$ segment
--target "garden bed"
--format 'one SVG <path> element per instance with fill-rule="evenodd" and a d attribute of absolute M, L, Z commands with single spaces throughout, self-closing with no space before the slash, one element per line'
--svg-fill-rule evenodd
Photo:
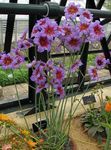
<path fill-rule="evenodd" d="M 90 137 L 86 134 L 81 126 L 80 119 L 80 117 L 77 117 L 73 119 L 72 122 L 70 134 L 70 136 L 75 143 L 76 146 L 77 144 L 77 150 L 102 150 L 102 149 L 98 144 L 96 140 L 97 139 L 94 139 Z"/>
<path fill-rule="evenodd" d="M 80 117 L 77 117 L 73 119 L 72 122 L 71 126 L 70 135 L 71 139 L 69 143 L 65 145 L 65 150 L 102 150 L 102 149 L 98 144 L 96 140 L 97 139 L 94 139 L 90 137 L 86 134 L 81 126 L 80 119 Z M 26 150 L 30 149 L 29 150 L 31 149 L 27 147 L 26 144 L 23 144 L 23 141 L 19 140 L 21 139 L 16 136 L 11 136 L 8 141 L 8 139 L 7 138 L 8 143 L 10 140 L 12 144 L 13 142 L 15 146 L 15 149 L 13 150 L 16 150 L 17 147 L 16 147 L 18 143 L 19 146 L 22 141 L 23 148 L 20 149 L 22 150 L 24 150 L 28 149 Z M 0 142 L 0 146 L 2 143 L 2 139 Z"/>

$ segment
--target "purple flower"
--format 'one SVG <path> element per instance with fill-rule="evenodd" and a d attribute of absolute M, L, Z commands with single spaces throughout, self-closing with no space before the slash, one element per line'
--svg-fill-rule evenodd
<path fill-rule="evenodd" d="M 33 46 L 33 45 L 30 41 L 26 40 L 22 41 L 23 40 L 19 40 L 17 43 L 18 50 L 19 49 L 24 50 L 29 48 Z"/>
<path fill-rule="evenodd" d="M 98 76 L 97 69 L 95 67 L 91 66 L 88 70 L 88 73 L 92 81 L 93 80 L 98 80 Z"/>
<path fill-rule="evenodd" d="M 65 11 L 65 17 L 68 19 L 72 18 L 70 19 L 74 19 L 78 16 L 76 15 L 79 15 L 80 11 L 80 6 L 79 5 L 75 5 L 75 3 L 71 2 L 73 3 L 69 3 L 69 5 L 65 8 L 64 13 Z"/>
<path fill-rule="evenodd" d="M 69 48 L 67 49 L 71 52 L 74 52 L 79 51 L 81 46 L 82 40 L 79 36 L 72 34 L 69 38 L 68 36 L 66 43 L 65 41 L 65 45 Z"/>
<path fill-rule="evenodd" d="M 59 84 L 61 82 L 64 80 L 65 74 L 65 70 L 63 68 L 56 66 L 55 66 L 53 70 L 53 76 Z"/>
<path fill-rule="evenodd" d="M 98 56 L 97 56 L 95 60 L 96 68 L 98 69 L 102 69 L 106 66 L 107 62 L 108 61 L 104 58 L 106 57 Z"/>
<path fill-rule="evenodd" d="M 71 65 L 70 71 L 74 73 L 75 72 L 77 71 L 77 68 L 78 70 L 80 66 L 83 65 L 81 61 L 82 60 L 76 60 L 72 66 Z"/>
<path fill-rule="evenodd" d="M 111 64 L 109 59 L 106 59 L 106 64 L 108 64 L 106 65 Z"/>
<path fill-rule="evenodd" d="M 61 96 L 60 97 L 60 98 L 64 98 L 65 94 L 64 88 L 63 88 L 61 84 L 57 84 L 53 87 L 56 89 L 56 93 Z"/>
<path fill-rule="evenodd" d="M 89 11 L 85 9 L 81 9 L 80 16 L 79 17 L 81 22 L 87 23 L 85 22 L 91 22 L 93 18 L 93 16 Z"/>
<path fill-rule="evenodd" d="M 50 39 L 54 39 L 52 38 L 56 37 L 57 29 L 57 23 L 53 21 L 54 22 L 50 22 L 45 25 L 42 31 L 44 34 L 45 35 Z"/>
<path fill-rule="evenodd" d="M 15 69 L 20 68 L 21 65 L 25 62 L 25 58 L 22 56 L 17 55 L 14 57 L 13 64 L 13 68 Z"/>
<path fill-rule="evenodd" d="M 37 63 L 36 60 L 34 60 L 30 63 L 25 65 L 29 68 L 35 67 L 36 63 Z"/>
<path fill-rule="evenodd" d="M 63 36 L 61 37 L 64 39 L 72 35 L 73 31 L 73 26 L 69 24 L 64 24 L 63 23 L 62 28 L 64 32 Z"/>
<path fill-rule="evenodd" d="M 35 81 L 37 84 L 46 83 L 46 77 L 42 74 L 40 74 L 36 79 Z"/>
<path fill-rule="evenodd" d="M 88 34 L 89 36 L 89 26 L 90 24 L 86 22 L 87 23 L 80 22 L 77 27 L 77 29 L 79 33 L 81 36 L 85 36 L 85 38 Z"/>
<path fill-rule="evenodd" d="M 49 52 L 51 48 L 51 42 L 46 35 L 40 33 L 39 35 L 38 33 L 38 37 L 34 38 L 34 42 L 38 47 L 37 51 L 40 52 L 44 52 L 46 50 Z"/>
<path fill-rule="evenodd" d="M 90 33 L 89 37 L 90 41 L 95 42 L 95 41 L 99 41 L 105 36 L 103 28 L 103 26 L 101 26 L 99 21 L 95 21 L 95 22 L 90 23 Z"/>
<path fill-rule="evenodd" d="M 34 69 L 32 74 L 30 78 L 32 81 L 37 82 L 38 82 L 38 78 L 42 75 L 44 75 L 44 73 L 45 63 L 41 61 L 37 61 L 36 64 L 35 69 Z"/>
<path fill-rule="evenodd" d="M 57 26 L 57 30 L 56 35 L 57 37 L 64 36 L 64 31 L 62 27 L 63 26 L 58 25 L 60 26 Z"/>
<path fill-rule="evenodd" d="M 52 70 L 54 66 L 54 62 L 50 59 L 49 59 L 46 64 L 46 70 Z"/>
<path fill-rule="evenodd" d="M 36 93 L 40 93 L 43 89 L 48 88 L 48 84 L 44 83 L 40 83 L 38 86 L 37 84 Z"/>
<path fill-rule="evenodd" d="M 47 16 L 46 18 L 43 18 L 39 20 L 37 20 L 37 23 L 36 23 L 38 27 L 39 31 L 40 29 L 41 31 L 42 27 L 43 29 L 46 24 L 51 22 L 51 18 L 50 20 Z"/>
<path fill-rule="evenodd" d="M 31 38 L 36 37 L 37 33 L 39 32 L 38 25 L 36 23 L 33 27 L 31 34 Z"/>
<path fill-rule="evenodd" d="M 6 54 L 4 52 L 0 52 L 0 66 L 2 62 L 2 58 L 3 54 Z"/>
<path fill-rule="evenodd" d="M 50 80 L 51 87 L 52 85 L 53 87 L 58 84 L 57 80 L 56 79 L 52 77 Z"/>
<path fill-rule="evenodd" d="M 28 34 L 28 29 L 25 29 L 20 37 L 21 40 L 26 40 L 27 32 Z"/>
<path fill-rule="evenodd" d="M 3 69 L 10 69 L 8 68 L 12 69 L 13 67 L 13 63 L 14 57 L 9 53 L 7 54 L 3 54 L 1 58 L 1 64 Z"/>

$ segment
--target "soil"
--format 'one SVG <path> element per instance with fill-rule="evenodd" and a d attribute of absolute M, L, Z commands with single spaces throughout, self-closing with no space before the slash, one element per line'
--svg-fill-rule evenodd
<path fill-rule="evenodd" d="M 74 141 L 73 140 L 69 138 L 69 140 L 64 146 L 64 150 L 77 150 L 77 148 Z"/>
<path fill-rule="evenodd" d="M 87 133 L 86 134 L 81 126 L 80 121 L 80 117 L 77 117 L 73 119 L 72 122 L 70 133 L 70 136 L 72 140 L 74 143 L 75 146 L 76 144 L 76 148 L 72 150 L 101 150 L 103 149 L 99 147 L 97 143 L 96 139 L 94 139 L 88 136 Z"/>

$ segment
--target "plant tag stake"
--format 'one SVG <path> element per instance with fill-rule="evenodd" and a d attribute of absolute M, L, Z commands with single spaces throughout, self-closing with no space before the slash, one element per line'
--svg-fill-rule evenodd
<path fill-rule="evenodd" d="M 91 104 L 96 102 L 95 96 L 93 95 L 88 95 L 90 96 L 85 96 L 83 97 L 83 101 L 84 105 Z"/>
<path fill-rule="evenodd" d="M 46 120 L 43 120 L 39 121 L 35 123 L 32 124 L 32 127 L 34 132 L 38 132 L 40 127 L 42 130 L 43 128 L 43 130 L 47 128 L 47 121 Z"/>

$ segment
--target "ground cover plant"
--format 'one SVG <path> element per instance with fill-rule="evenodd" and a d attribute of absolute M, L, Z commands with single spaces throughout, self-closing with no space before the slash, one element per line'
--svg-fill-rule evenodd
<path fill-rule="evenodd" d="M 94 93 L 92 94 L 97 94 L 99 102 L 100 102 L 100 107 L 98 108 L 93 104 L 89 105 L 89 109 L 81 116 L 81 123 L 85 132 L 87 132 L 88 135 L 92 137 L 97 139 L 99 145 L 100 144 L 101 144 L 104 150 L 110 150 L 111 148 L 110 142 L 111 134 L 111 130 L 110 132 L 111 128 L 111 97 L 106 96 L 105 98 L 103 95 L 103 93 L 101 85 L 97 86 L 94 90 Z M 106 144 L 103 143 L 107 142 L 106 143 Z"/>
<path fill-rule="evenodd" d="M 28 48 L 35 47 L 35 55 L 32 62 L 28 57 L 28 64 L 26 64 L 26 67 L 31 69 L 32 73 L 30 77 L 31 81 L 36 85 L 32 87 L 35 91 L 35 117 L 37 122 L 35 125 L 39 131 L 39 135 L 29 131 L 28 121 L 23 114 L 27 128 L 25 135 L 23 133 L 21 136 L 21 129 L 16 126 L 6 115 L 1 114 L 1 127 L 9 123 L 7 127 L 22 139 L 23 139 L 22 143 L 28 143 L 30 149 L 45 150 L 64 150 L 64 146 L 65 146 L 69 139 L 69 133 L 72 119 L 81 101 L 76 98 L 76 96 L 85 77 L 84 76 L 76 92 L 74 92 L 72 87 L 71 92 L 72 95 L 70 101 L 70 105 L 68 113 L 66 114 L 67 104 L 68 98 L 66 90 L 68 86 L 73 87 L 71 78 L 71 76 L 74 81 L 75 74 L 79 71 L 79 67 L 83 65 L 83 63 L 80 59 L 82 52 L 83 54 L 84 47 L 87 42 L 93 43 L 101 40 L 104 36 L 104 31 L 99 21 L 92 22 L 94 16 L 87 10 L 82 8 L 74 3 L 70 3 L 64 10 L 65 15 L 65 19 L 60 26 L 53 20 L 47 17 L 36 21 L 36 22 L 32 30 L 31 37 L 26 38 L 27 30 L 24 31 L 20 39 L 17 43 L 17 48 L 12 49 L 10 53 L 0 53 L 0 62 L 1 68 L 5 70 L 10 69 L 12 74 L 19 103 L 21 109 L 18 92 L 16 84 L 15 74 L 14 73 L 16 69 L 20 70 L 21 66 L 25 63 L 25 57 L 22 52 L 24 52 Z M 95 66 L 89 66 L 87 70 L 91 80 L 99 80 L 98 70 L 102 69 L 109 63 L 109 59 L 107 61 L 103 55 L 101 56 L 97 56 L 95 60 Z M 67 61 L 65 54 L 63 61 L 56 61 L 52 59 L 50 55 L 51 47 L 53 43 L 57 43 L 57 47 L 54 49 L 57 53 L 64 50 L 64 54 L 69 51 L 70 57 L 70 62 L 67 67 L 64 65 Z M 41 105 L 44 111 L 45 120 L 47 124 L 47 128 L 45 132 L 42 128 L 41 122 L 42 120 L 40 111 Z M 37 52 L 43 54 L 43 52 L 47 52 L 48 62 L 43 62 L 42 60 L 38 60 Z M 12 147 L 9 149 L 13 149 L 13 147 L 10 142 L 5 143 L 0 146 L 3 150 L 4 144 L 8 144 Z M 63 86 L 65 78 L 69 79 L 68 83 Z M 77 105 L 75 109 L 73 109 L 75 101 L 77 101 Z M 57 97 L 59 100 L 58 104 L 55 109 Z M 82 94 L 84 95 L 88 88 L 88 85 Z M 67 120 L 64 121 L 64 119 L 67 115 Z M 47 93 L 47 96 L 44 96 L 44 93 Z M 50 110 L 47 113 L 47 107 Z M 38 124 L 38 118 L 41 121 Z M 76 20 L 78 16 L 79 21 Z M 50 102 L 52 107 L 50 109 Z"/>

